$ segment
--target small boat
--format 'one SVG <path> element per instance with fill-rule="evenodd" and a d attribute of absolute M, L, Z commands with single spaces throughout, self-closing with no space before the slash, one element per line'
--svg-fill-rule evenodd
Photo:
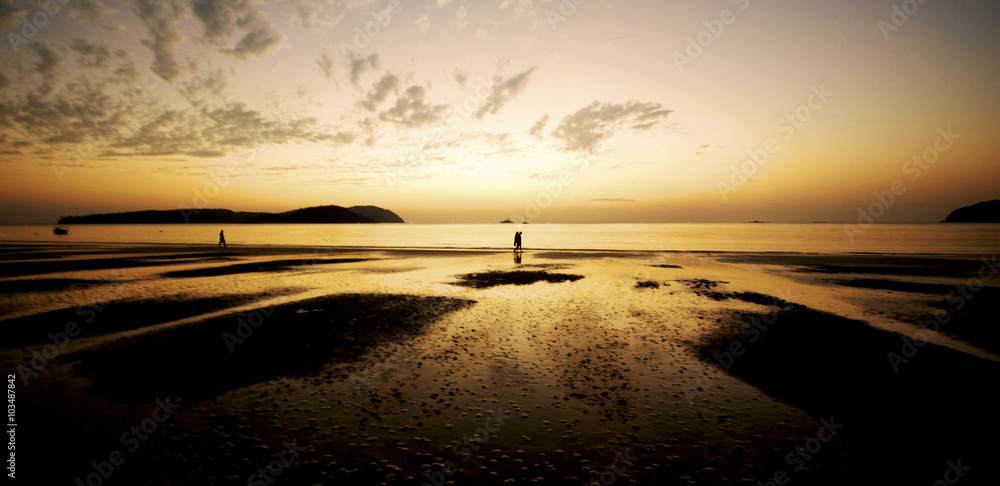
<path fill-rule="evenodd" d="M 67 235 L 68 233 L 68 229 L 57 227 L 53 228 L 53 233 L 56 235 Z"/>

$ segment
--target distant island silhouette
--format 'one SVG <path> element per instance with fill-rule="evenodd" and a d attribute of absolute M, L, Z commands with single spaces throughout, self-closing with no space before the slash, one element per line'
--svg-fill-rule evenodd
<path fill-rule="evenodd" d="M 404 220 L 392 211 L 375 206 L 355 206 L 348 208 L 334 205 L 300 208 L 300 209 L 279 213 L 253 212 L 239 212 L 226 209 L 198 209 L 152 210 L 61 217 L 57 224 L 250 224 L 339 224 L 362 223 L 404 223 Z"/>
<path fill-rule="evenodd" d="M 964 223 L 978 222 L 982 223 L 987 222 L 1000 222 L 1000 200 L 991 200 L 967 206 L 957 209 L 950 213 L 943 222 L 953 222 Z"/>

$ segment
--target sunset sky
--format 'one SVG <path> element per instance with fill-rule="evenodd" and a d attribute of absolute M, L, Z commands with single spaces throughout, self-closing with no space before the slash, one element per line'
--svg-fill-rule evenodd
<path fill-rule="evenodd" d="M 509 217 L 541 222 L 628 222 L 853 221 L 895 182 L 906 191 L 895 195 L 879 222 L 938 221 L 957 207 L 1000 197 L 1000 9 L 997 1 L 781 0 L 487 0 L 297 0 L 282 2 L 238 0 L 70 0 L 36 1 L 0 0 L 0 174 L 0 223 L 51 223 L 64 215 L 195 206 L 251 211 L 283 211 L 306 206 L 372 204 L 394 210 L 409 222 L 494 222 Z M 768 155 L 764 165 L 749 161 L 751 152 Z"/>

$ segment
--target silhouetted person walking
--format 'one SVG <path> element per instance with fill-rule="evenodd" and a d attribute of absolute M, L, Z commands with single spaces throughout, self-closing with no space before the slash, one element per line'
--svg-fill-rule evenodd
<path fill-rule="evenodd" d="M 224 235 L 224 230 L 220 230 L 219 237 L 219 241 L 218 246 L 222 248 L 226 248 L 226 243 Z"/>
<path fill-rule="evenodd" d="M 514 251 L 518 251 L 521 250 L 521 234 L 523 234 L 519 231 L 515 233 L 514 240 Z"/>

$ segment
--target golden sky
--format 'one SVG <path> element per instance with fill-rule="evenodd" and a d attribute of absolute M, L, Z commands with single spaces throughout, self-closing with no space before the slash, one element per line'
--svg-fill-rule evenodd
<path fill-rule="evenodd" d="M 893 196 L 880 222 L 939 221 L 954 208 L 1000 196 L 1000 6 L 993 0 L 939 1 L 625 0 L 299 0 L 284 2 L 237 0 L 32 1 L 0 0 L 0 172 L 0 223 L 50 223 L 63 215 L 190 207 L 215 207 L 252 211 L 283 211 L 305 206 L 374 204 L 393 210 L 411 222 L 493 222 L 504 218 L 559 222 L 628 222 L 853 221 L 896 181 L 905 190 Z"/>

